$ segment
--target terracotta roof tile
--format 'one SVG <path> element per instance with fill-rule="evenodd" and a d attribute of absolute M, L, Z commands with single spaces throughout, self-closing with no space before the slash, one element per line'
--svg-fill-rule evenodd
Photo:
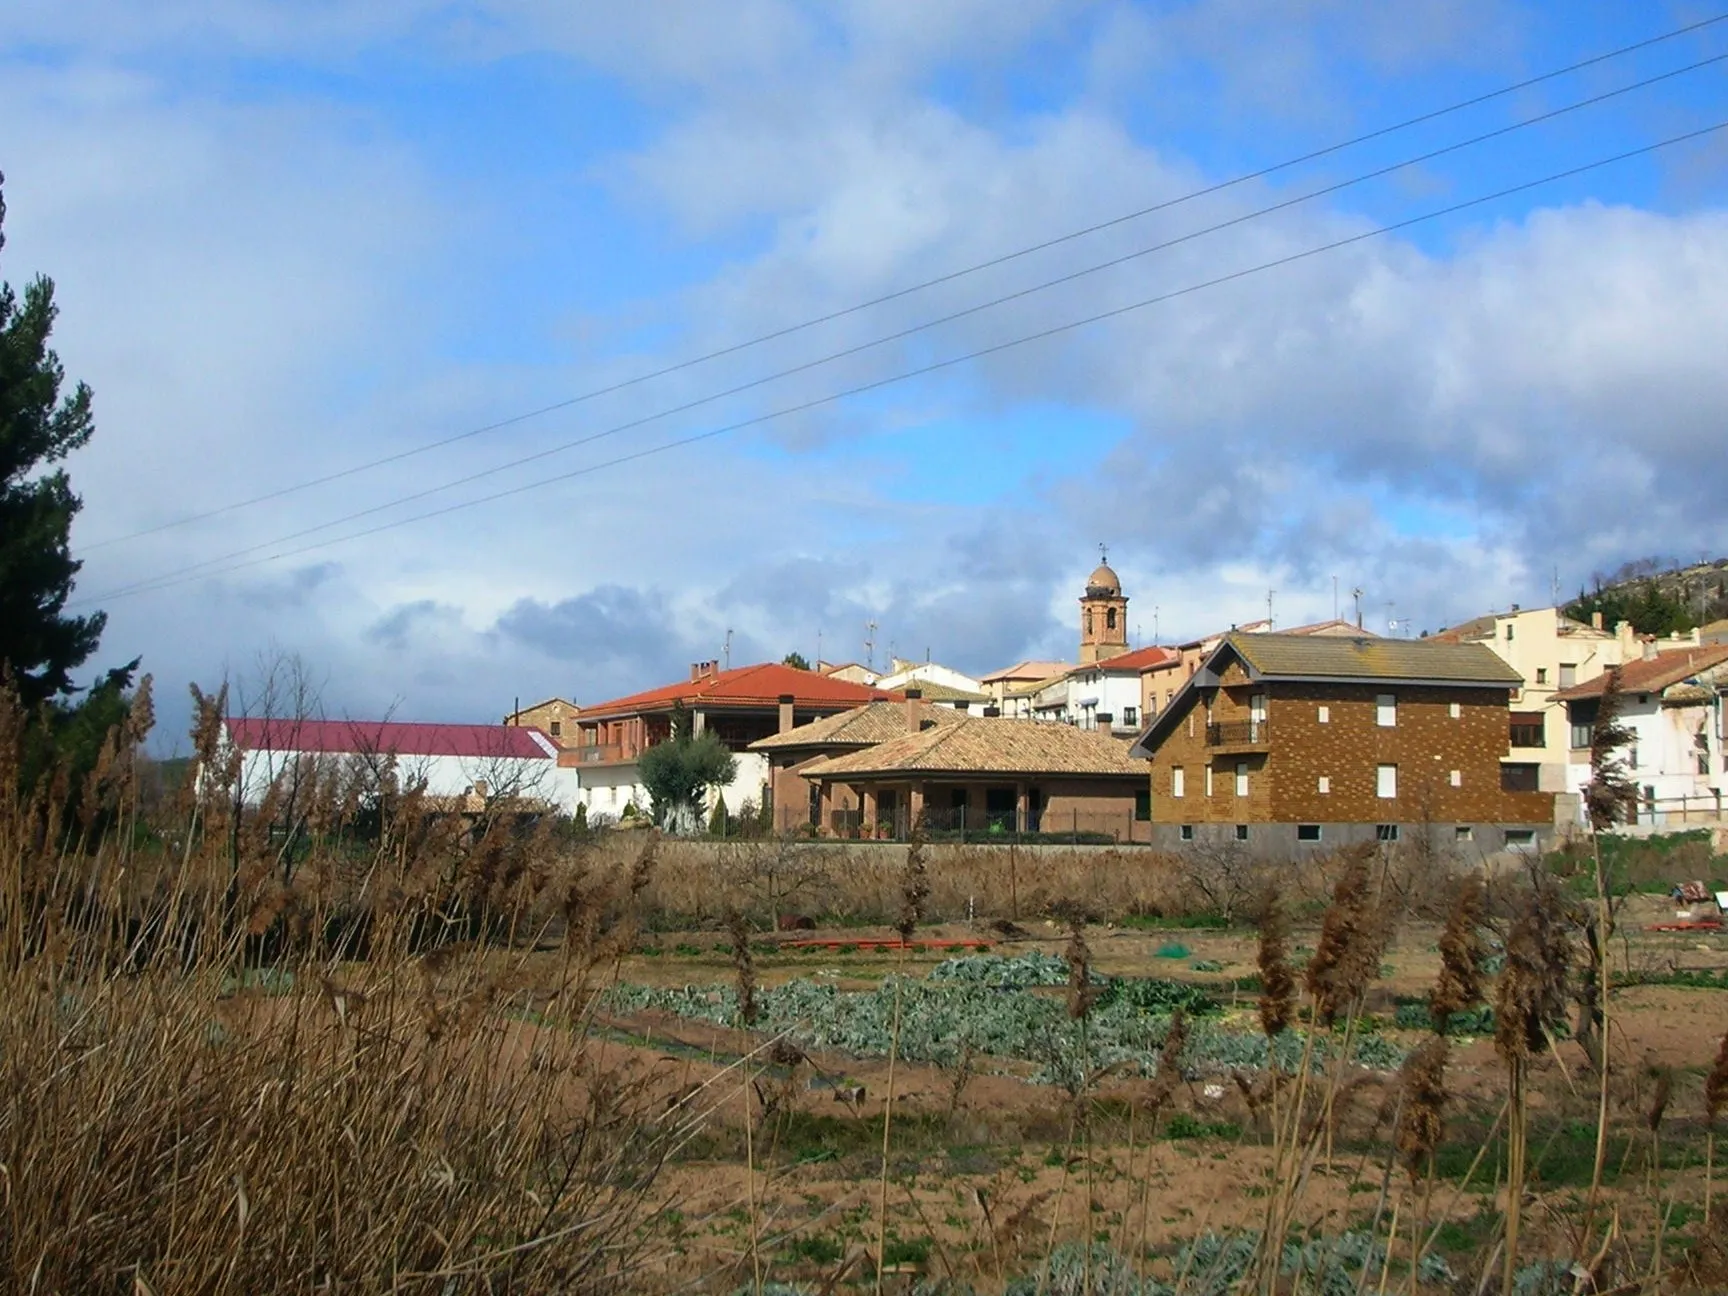
<path fill-rule="evenodd" d="M 1619 667 L 1621 692 L 1660 692 L 1697 674 L 1728 662 L 1728 645 L 1704 646 L 1659 652 L 1652 658 L 1635 660 Z M 1555 701 L 1568 701 L 1601 696 L 1607 687 L 1609 671 L 1595 678 L 1555 694 Z"/>
<path fill-rule="evenodd" d="M 867 747 L 909 734 L 910 728 L 907 707 L 916 705 L 920 716 L 939 725 L 954 724 L 966 718 L 964 714 L 952 708 L 906 702 L 876 702 L 821 719 L 750 743 L 750 750 L 765 751 L 830 747 Z"/>
<path fill-rule="evenodd" d="M 817 762 L 802 772 L 813 779 L 892 775 L 900 772 L 1026 775 L 1086 775 L 1147 777 L 1146 764 L 1128 757 L 1128 744 L 1101 732 L 1083 730 L 1067 725 L 1026 720 L 956 717 L 955 722 L 904 735 L 854 753 Z"/>
<path fill-rule="evenodd" d="M 688 705 L 700 704 L 709 708 L 774 706 L 782 695 L 793 695 L 798 706 L 840 709 L 893 698 L 895 694 L 773 662 L 719 671 L 695 680 L 684 681 L 586 707 L 581 714 L 584 722 L 616 716 L 668 710 L 679 700 Z"/>
<path fill-rule="evenodd" d="M 1025 660 L 982 677 L 982 682 L 987 683 L 1005 680 L 1044 680 L 1063 674 L 1072 669 L 1072 663 L 1034 660 Z"/>

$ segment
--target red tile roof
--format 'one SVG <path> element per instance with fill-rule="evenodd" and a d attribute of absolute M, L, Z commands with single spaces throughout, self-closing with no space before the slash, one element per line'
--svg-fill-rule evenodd
<path fill-rule="evenodd" d="M 1658 692 L 1693 675 L 1728 662 L 1728 644 L 1670 650 L 1657 653 L 1654 657 L 1625 663 L 1620 669 L 1620 688 L 1625 693 Z M 1601 696 L 1607 687 L 1609 673 L 1605 672 L 1591 680 L 1553 694 L 1556 701 L 1568 701 Z"/>
<path fill-rule="evenodd" d="M 450 756 L 470 758 L 512 757 L 554 759 L 559 747 L 536 727 L 499 725 L 423 723 L 356 720 L 271 719 L 231 717 L 224 720 L 229 740 L 240 749 L 335 754 L 391 754 L 399 756 Z"/>
<path fill-rule="evenodd" d="M 1153 645 L 1109 658 L 1094 664 L 1097 668 L 1115 672 L 1131 671 L 1136 673 L 1148 668 L 1179 660 L 1179 654 L 1160 646 Z M 1077 671 L 1093 668 L 1089 666 L 1076 667 Z"/>
<path fill-rule="evenodd" d="M 584 723 L 611 717 L 669 710 L 676 702 L 710 708 L 775 706 L 781 696 L 792 695 L 798 707 L 844 710 L 870 702 L 897 699 L 900 695 L 775 663 L 765 663 L 728 670 L 585 707 L 580 717 Z"/>

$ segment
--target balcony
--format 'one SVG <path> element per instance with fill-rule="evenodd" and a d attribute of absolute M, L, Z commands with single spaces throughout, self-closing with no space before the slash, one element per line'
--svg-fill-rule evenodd
<path fill-rule="evenodd" d="M 1211 723 L 1205 726 L 1206 747 L 1222 751 L 1255 751 L 1264 750 L 1270 746 L 1269 725 L 1265 719 L 1229 722 Z"/>
<path fill-rule="evenodd" d="M 573 749 L 577 760 L 580 764 L 614 762 L 626 760 L 626 750 L 622 744 L 609 744 L 607 745 L 585 745 Z"/>

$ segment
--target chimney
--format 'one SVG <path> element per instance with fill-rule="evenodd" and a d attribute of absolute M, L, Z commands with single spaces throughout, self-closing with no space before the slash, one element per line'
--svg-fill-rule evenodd
<path fill-rule="evenodd" d="M 717 672 L 717 661 L 711 660 L 693 663 L 691 667 L 690 678 L 691 682 L 697 682 L 715 676 Z"/>
<path fill-rule="evenodd" d="M 1598 610 L 1591 613 L 1591 625 L 1594 630 L 1601 631 L 1604 629 L 1604 619 L 1602 611 Z"/>
<path fill-rule="evenodd" d="M 1646 661 L 1655 660 L 1658 650 L 1654 637 L 1647 637 L 1642 640 L 1641 646 L 1642 652 L 1642 659 Z"/>
<path fill-rule="evenodd" d="M 795 701 L 795 696 L 791 694 L 783 694 L 778 697 L 778 732 L 783 734 L 795 727 L 794 713 Z"/>
<path fill-rule="evenodd" d="M 923 708 L 922 701 L 922 689 L 914 687 L 904 690 L 907 725 L 909 731 L 915 733 L 920 731 Z"/>
<path fill-rule="evenodd" d="M 999 706 L 993 705 L 987 705 L 983 710 L 983 714 L 984 718 L 999 718 L 1001 715 L 1001 710 Z"/>

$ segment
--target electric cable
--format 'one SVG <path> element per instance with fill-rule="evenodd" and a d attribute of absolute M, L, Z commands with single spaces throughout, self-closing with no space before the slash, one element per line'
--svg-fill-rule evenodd
<path fill-rule="evenodd" d="M 207 579 L 373 536 L 393 529 L 501 500 L 699 443 L 973 361 L 1304 260 L 1593 171 L 1728 129 L 1726 120 L 1512 186 L 1160 294 L 822 396 L 559 474 L 312 544 L 235 563 L 212 572 L 175 574 L 69 604 L 75 606 L 151 593 L 196 580 Z"/>
<path fill-rule="evenodd" d="M 286 544 L 531 464 L 767 385 L 994 308 L 1260 218 L 1513 133 L 1726 60 L 1726 52 L 1549 111 L 1278 202 L 1076 270 L 726 388 L 540 450 L 320 522 L 301 529 L 177 568 L 165 575 L 176 576 L 239 559 L 260 550 Z M 123 585 L 113 592 L 124 593 L 132 587 Z"/>
<path fill-rule="evenodd" d="M 127 533 L 98 540 L 79 547 L 86 553 L 260 505 L 529 421 L 719 359 L 1071 242 L 1331 155 L 1693 33 L 1728 19 L 1724 12 L 1579 61 L 1187 193 L 1016 249 L 845 307 L 790 324 L 744 340 L 551 403 L 355 465 Z"/>

